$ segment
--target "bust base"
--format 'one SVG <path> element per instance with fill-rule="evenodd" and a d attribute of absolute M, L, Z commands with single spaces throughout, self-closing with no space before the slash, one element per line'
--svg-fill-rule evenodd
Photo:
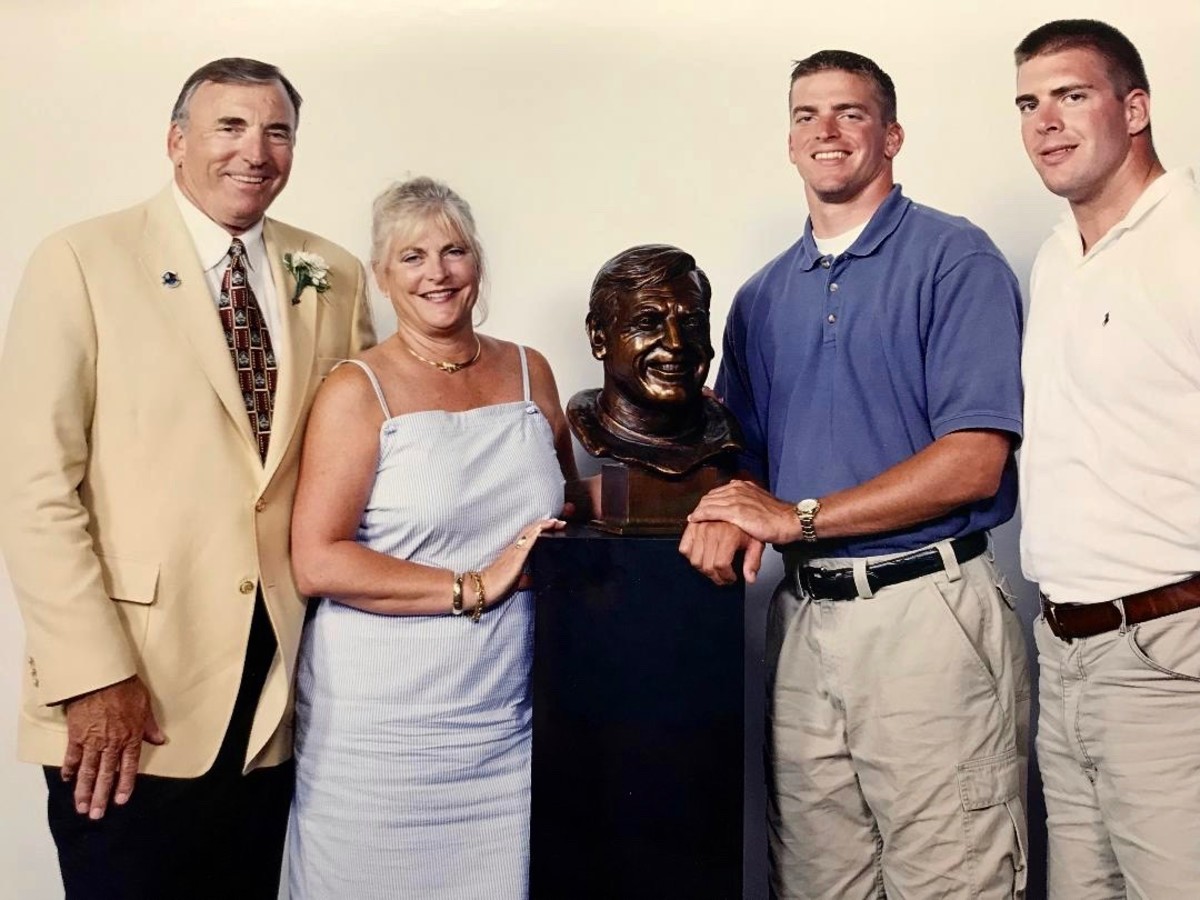
<path fill-rule="evenodd" d="M 694 570 L 678 552 L 676 541 L 665 538 L 612 536 L 570 526 L 539 538 L 531 558 L 536 594 L 532 767 L 531 892 L 532 900 L 671 900 L 727 900 L 743 896 L 744 583 L 718 587 Z"/>
<path fill-rule="evenodd" d="M 605 462 L 601 471 L 601 516 L 591 521 L 590 526 L 607 533 L 622 535 L 679 535 L 687 525 L 687 516 L 708 491 L 729 481 L 732 473 L 720 465 L 706 464 L 682 476 L 672 477 L 620 462 Z"/>

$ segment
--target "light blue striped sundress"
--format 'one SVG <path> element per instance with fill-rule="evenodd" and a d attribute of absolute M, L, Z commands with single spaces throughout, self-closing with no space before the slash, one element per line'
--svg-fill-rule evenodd
<path fill-rule="evenodd" d="M 412 898 L 509 900 L 528 896 L 533 599 L 527 590 L 486 611 L 476 624 L 468 616 L 383 616 L 322 599 L 305 630 L 299 654 L 296 714 L 296 788 L 289 829 L 289 880 L 292 900 Z M 484 568 L 530 521 L 559 514 L 563 500 L 563 480 L 548 422 L 531 398 L 525 349 L 520 348 L 525 399 L 458 412 L 425 411 L 391 417 L 373 372 L 360 362 L 385 409 L 376 477 L 356 537 L 363 545 L 399 558 L 458 571 Z M 469 580 L 464 586 L 468 608 L 472 597 Z"/>

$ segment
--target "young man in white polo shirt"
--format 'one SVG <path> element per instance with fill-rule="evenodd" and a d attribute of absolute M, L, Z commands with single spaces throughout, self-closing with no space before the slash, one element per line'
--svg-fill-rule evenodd
<path fill-rule="evenodd" d="M 1022 556 L 1026 576 L 1040 584 L 1044 610 L 1035 628 L 1041 668 L 1038 748 L 1048 809 L 1050 897 L 1180 898 L 1200 890 L 1200 573 L 1200 192 L 1191 172 L 1164 170 L 1152 145 L 1148 81 L 1138 52 L 1124 35 L 1102 22 L 1054 21 L 1030 33 L 1016 49 L 1018 106 L 1025 148 L 1048 190 L 1070 201 L 1070 213 L 1042 247 L 1033 270 L 1031 310 L 1024 348 L 1025 440 L 1021 458 Z"/>

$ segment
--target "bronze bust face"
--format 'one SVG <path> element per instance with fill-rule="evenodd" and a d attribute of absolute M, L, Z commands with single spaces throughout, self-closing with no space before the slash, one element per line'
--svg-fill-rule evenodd
<path fill-rule="evenodd" d="M 704 394 L 703 388 L 714 353 L 710 340 L 709 313 L 711 286 L 691 255 L 669 245 L 641 245 L 625 251 L 604 264 L 593 283 L 586 327 L 593 355 L 604 363 L 604 383 L 602 389 L 579 392 L 568 403 L 568 418 L 579 441 L 593 456 L 608 456 L 669 475 L 682 475 L 711 457 L 740 447 L 740 432 L 725 407 Z"/>

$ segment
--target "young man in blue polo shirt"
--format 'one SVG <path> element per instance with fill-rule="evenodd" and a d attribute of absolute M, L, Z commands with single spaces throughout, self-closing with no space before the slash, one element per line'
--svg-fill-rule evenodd
<path fill-rule="evenodd" d="M 1017 499 L 1013 450 L 1021 435 L 1020 298 L 1015 277 L 986 235 L 968 222 L 915 204 L 893 182 L 893 161 L 903 142 L 892 81 L 872 60 L 845 51 L 822 51 L 796 64 L 791 80 L 789 154 L 804 182 L 810 217 L 801 239 L 751 278 L 738 294 L 727 322 L 717 390 L 744 427 L 749 476 L 708 493 L 692 515 L 680 551 L 718 583 L 733 579 L 733 552 L 745 549 L 744 575 L 753 581 L 765 541 L 782 546 L 787 572 L 772 601 L 768 633 L 771 880 L 780 898 L 929 898 L 1022 897 L 1025 883 L 1024 798 L 1029 681 L 1020 624 L 987 556 L 987 531 L 1011 517 Z"/>

